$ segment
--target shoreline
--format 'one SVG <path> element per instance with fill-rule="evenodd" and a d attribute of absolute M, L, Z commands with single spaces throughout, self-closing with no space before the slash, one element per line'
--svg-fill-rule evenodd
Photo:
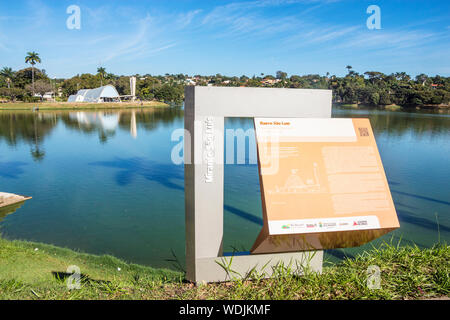
<path fill-rule="evenodd" d="M 47 111 L 50 110 L 92 110 L 115 109 L 119 109 L 158 108 L 162 108 L 169 107 L 169 105 L 163 102 L 155 101 L 146 101 L 141 104 L 137 102 L 106 103 L 80 103 L 58 102 L 44 102 L 32 103 L 24 102 L 4 103 L 0 103 L 0 111 L 5 111 L 24 110 L 33 111 L 37 106 L 38 111 L 43 110 Z"/>
<path fill-rule="evenodd" d="M 46 111 L 53 110 L 57 111 L 64 110 L 96 110 L 119 109 L 161 108 L 171 107 L 167 103 L 156 101 L 147 101 L 142 104 L 138 103 L 125 102 L 119 103 L 80 103 L 58 102 L 40 102 L 36 103 L 20 102 L 0 103 L 0 111 L 32 111 L 37 107 L 39 111 Z M 413 111 L 418 110 L 443 112 L 450 111 L 450 106 L 444 105 L 405 106 L 395 105 L 369 105 L 359 104 L 337 103 L 332 102 L 332 107 L 345 109 L 366 110 L 374 109 L 392 111 Z"/>
<path fill-rule="evenodd" d="M 338 264 L 324 264 L 323 274 L 307 273 L 301 277 L 291 274 L 287 268 L 280 268 L 279 277 L 266 279 L 256 276 L 251 280 L 241 280 L 197 286 L 184 280 L 184 273 L 166 269 L 160 269 L 129 263 L 109 255 L 93 255 L 41 243 L 16 240 L 7 240 L 0 237 L 0 299 L 133 299 L 137 300 L 146 299 L 212 299 L 219 300 L 240 299 L 249 300 L 272 299 L 393 299 L 448 299 L 450 295 L 449 273 L 450 269 L 450 247 L 445 244 L 438 244 L 430 248 L 422 248 L 384 243 L 381 247 L 367 251 L 352 259 L 349 258 Z M 72 265 L 79 266 L 81 274 L 81 286 L 79 290 L 67 290 L 67 278 L 72 274 L 67 272 L 67 268 Z M 381 285 L 380 289 L 369 289 L 366 284 L 368 266 L 380 266 Z"/>
<path fill-rule="evenodd" d="M 416 110 L 435 111 L 450 111 L 450 105 L 434 105 L 412 106 L 402 106 L 393 104 L 389 105 L 369 105 L 359 104 L 337 103 L 332 102 L 332 106 L 334 107 L 346 109 L 373 109 L 393 111 L 412 111 Z"/>

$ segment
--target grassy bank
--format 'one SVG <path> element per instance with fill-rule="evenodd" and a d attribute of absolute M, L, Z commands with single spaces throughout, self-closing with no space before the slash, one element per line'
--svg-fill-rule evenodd
<path fill-rule="evenodd" d="M 322 275 L 312 273 L 301 277 L 294 276 L 287 268 L 280 267 L 277 271 L 278 276 L 272 279 L 241 280 L 232 282 L 198 286 L 182 281 L 183 274 L 169 270 L 158 269 L 127 263 L 110 256 L 98 256 L 81 253 L 44 244 L 0 239 L 0 299 L 243 299 L 247 300 L 256 299 L 417 299 L 450 296 L 450 246 L 438 245 L 428 249 L 420 249 L 416 247 L 402 247 L 386 244 L 379 249 L 374 249 L 361 255 L 354 259 L 348 259 L 337 265 L 325 266 Z M 68 265 L 77 265 L 81 271 L 82 284 L 80 290 L 68 290 L 64 278 Z M 367 268 L 372 265 L 377 265 L 381 272 L 381 289 L 368 289 L 367 284 Z"/>
<path fill-rule="evenodd" d="M 32 110 L 37 107 L 41 110 L 79 110 L 114 109 L 136 108 L 155 107 L 166 107 L 169 105 L 163 102 L 153 101 L 146 101 L 141 104 L 140 102 L 132 102 L 110 103 L 79 103 L 57 102 L 50 102 L 28 103 L 23 102 L 7 103 L 0 103 L 0 110 Z"/>

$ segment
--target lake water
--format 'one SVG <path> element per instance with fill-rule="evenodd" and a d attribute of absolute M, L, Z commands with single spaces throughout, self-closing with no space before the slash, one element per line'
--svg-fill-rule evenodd
<path fill-rule="evenodd" d="M 179 141 L 171 141 L 171 132 L 184 126 L 182 108 L 169 108 L 92 112 L 0 112 L 0 190 L 34 197 L 14 213 L 0 218 L 0 234 L 9 239 L 23 239 L 47 243 L 97 254 L 111 254 L 127 261 L 159 267 L 173 267 L 173 254 L 184 264 L 184 166 L 171 163 L 171 150 Z M 402 239 L 403 243 L 413 242 L 424 247 L 450 239 L 450 114 L 438 113 L 334 109 L 333 117 L 369 117 L 372 124 L 401 225 L 400 229 L 363 247 L 328 251 L 326 257 L 333 261 L 345 255 L 351 256 L 362 250 L 379 244 L 381 240 Z M 262 225 L 262 217 L 257 165 L 225 165 L 224 231 L 224 247 L 226 251 L 247 251 L 253 243 Z M 253 128 L 252 119 L 227 119 L 225 128 Z M 252 149 L 247 151 L 254 154 L 256 150 Z"/>

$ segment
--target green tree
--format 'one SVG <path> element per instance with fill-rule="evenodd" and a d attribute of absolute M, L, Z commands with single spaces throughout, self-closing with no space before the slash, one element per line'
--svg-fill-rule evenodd
<path fill-rule="evenodd" d="M 423 74 L 420 74 L 416 76 L 416 81 L 421 84 L 422 84 L 422 86 L 426 84 L 424 83 L 428 80 L 428 76 L 422 73 Z"/>
<path fill-rule="evenodd" d="M 45 93 L 50 92 L 54 89 L 53 88 L 51 84 L 47 81 L 43 80 L 39 80 L 34 83 L 34 88 L 33 90 L 41 96 L 41 100 L 42 100 Z M 29 85 L 27 87 L 28 91 L 30 88 L 28 87 Z"/>
<path fill-rule="evenodd" d="M 103 80 L 106 74 L 106 69 L 103 67 L 98 67 L 97 70 L 97 74 L 99 74 L 101 78 L 101 86 L 103 86 Z"/>
<path fill-rule="evenodd" d="M 350 74 L 352 67 L 353 66 L 347 65 L 346 67 L 348 70 L 349 75 Z"/>
<path fill-rule="evenodd" d="M 246 82 L 250 79 L 245 75 L 242 75 L 239 79 L 240 81 L 245 83 Z"/>
<path fill-rule="evenodd" d="M 0 72 L 0 75 L 4 77 L 5 78 L 7 83 L 8 89 L 10 88 L 10 85 L 14 76 L 14 73 L 12 69 L 8 67 L 4 67 Z"/>
<path fill-rule="evenodd" d="M 382 79 L 383 79 L 384 75 L 383 73 L 375 71 L 366 71 L 368 72 L 363 73 L 368 76 L 370 82 L 373 84 L 378 81 Z"/>
<path fill-rule="evenodd" d="M 171 102 L 181 102 L 183 98 L 183 87 L 179 86 L 172 86 L 168 84 L 164 84 L 164 85 L 160 87 L 155 90 L 154 96 L 157 100 Z"/>
<path fill-rule="evenodd" d="M 287 78 L 287 73 L 282 71 L 277 71 L 276 73 L 276 77 L 277 79 L 281 79 L 283 80 Z"/>
<path fill-rule="evenodd" d="M 388 105 L 392 104 L 392 102 L 389 93 L 385 91 L 384 91 L 380 93 L 380 97 L 379 104 L 384 105 Z"/>
<path fill-rule="evenodd" d="M 34 52 L 28 52 L 26 57 L 25 58 L 25 63 L 30 63 L 32 67 L 32 87 L 33 97 L 34 95 L 34 65 L 37 63 L 41 63 L 41 58 L 40 60 L 39 54 L 33 51 Z"/>
<path fill-rule="evenodd" d="M 125 76 L 121 77 L 120 77 L 116 80 L 112 82 L 120 95 L 129 95 L 131 94 L 130 85 L 130 78 L 128 77 L 123 77 Z"/>
<path fill-rule="evenodd" d="M 297 83 L 301 82 L 301 78 L 302 79 L 300 76 L 296 75 L 293 75 L 290 77 L 290 81 L 293 82 Z"/>
<path fill-rule="evenodd" d="M 14 102 L 17 99 L 23 99 L 23 98 L 25 95 L 25 90 L 20 88 L 16 88 L 12 87 L 14 88 L 0 88 L 0 96 L 9 98 L 10 100 Z"/>
<path fill-rule="evenodd" d="M 13 78 L 14 86 L 14 87 L 18 87 L 24 89 L 25 89 L 26 85 L 31 84 L 32 84 L 33 80 L 33 69 L 30 67 L 16 71 Z M 37 68 L 34 68 L 34 79 L 35 81 L 42 80 L 49 80 L 49 79 L 42 71 Z"/>

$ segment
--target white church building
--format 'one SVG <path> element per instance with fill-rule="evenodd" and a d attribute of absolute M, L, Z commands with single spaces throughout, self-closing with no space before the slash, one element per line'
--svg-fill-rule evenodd
<path fill-rule="evenodd" d="M 119 94 L 113 85 L 106 85 L 101 87 L 93 89 L 82 89 L 78 91 L 75 95 L 70 95 L 67 102 L 91 102 L 95 103 L 104 102 L 120 102 L 121 100 Z"/>

